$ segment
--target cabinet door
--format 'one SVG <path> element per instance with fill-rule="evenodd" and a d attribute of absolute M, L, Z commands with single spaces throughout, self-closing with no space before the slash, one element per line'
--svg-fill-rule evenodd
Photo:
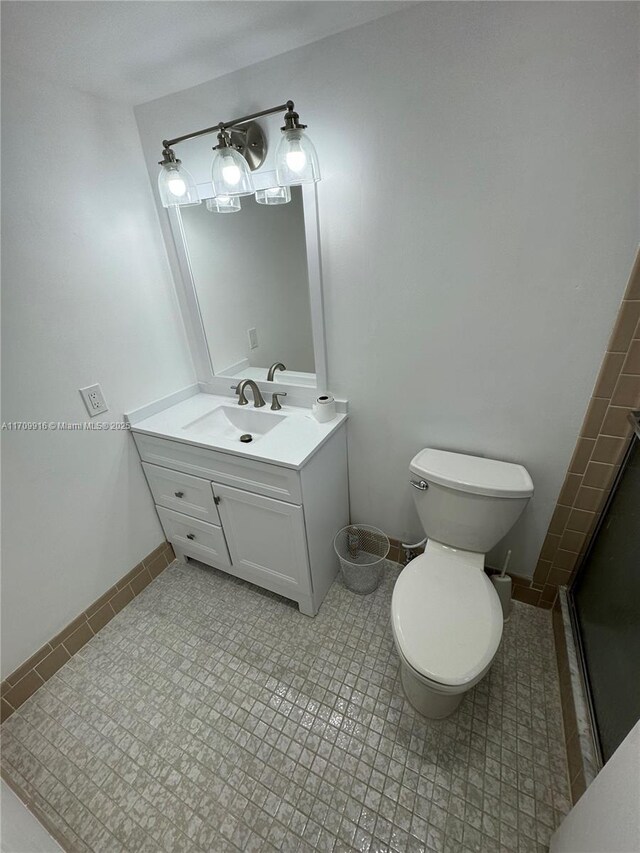
<path fill-rule="evenodd" d="M 301 507 L 231 487 L 214 483 L 212 488 L 219 499 L 218 508 L 230 553 L 233 566 L 231 570 L 237 576 L 289 598 L 296 600 L 311 593 L 311 585 L 303 511 Z"/>

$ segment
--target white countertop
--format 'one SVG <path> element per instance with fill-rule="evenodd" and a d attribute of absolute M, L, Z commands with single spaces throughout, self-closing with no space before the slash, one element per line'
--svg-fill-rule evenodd
<path fill-rule="evenodd" d="M 283 405 L 281 411 L 273 412 L 266 406 L 258 410 L 268 416 L 284 416 L 284 420 L 268 433 L 256 437 L 248 444 L 241 443 L 237 438 L 227 439 L 221 436 L 192 435 L 184 428 L 220 406 L 238 406 L 236 397 L 199 393 L 149 417 L 131 424 L 132 431 L 180 442 L 294 469 L 301 469 L 309 458 L 316 452 L 347 418 L 346 414 L 337 414 L 332 421 L 322 424 L 317 422 L 309 409 Z M 248 407 L 254 407 L 251 401 Z"/>

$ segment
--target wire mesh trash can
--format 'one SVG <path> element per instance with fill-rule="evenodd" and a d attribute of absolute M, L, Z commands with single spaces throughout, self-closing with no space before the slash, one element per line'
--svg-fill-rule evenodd
<path fill-rule="evenodd" d="M 336 534 L 334 541 L 334 548 L 339 559 L 343 580 L 348 589 L 358 594 L 369 594 L 377 588 L 380 582 L 390 548 L 389 539 L 383 532 L 373 526 L 358 524 L 345 527 Z"/>

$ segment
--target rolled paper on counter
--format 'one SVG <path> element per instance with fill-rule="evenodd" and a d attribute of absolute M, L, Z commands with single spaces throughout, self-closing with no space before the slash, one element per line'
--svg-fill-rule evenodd
<path fill-rule="evenodd" d="M 334 419 L 336 415 L 336 406 L 334 398 L 330 395 L 321 395 L 315 401 L 312 408 L 313 414 L 316 420 L 320 423 L 325 423 Z"/>

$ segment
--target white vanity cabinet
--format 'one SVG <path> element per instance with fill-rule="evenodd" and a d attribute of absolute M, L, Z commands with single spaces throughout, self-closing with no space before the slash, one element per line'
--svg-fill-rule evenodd
<path fill-rule="evenodd" d="M 191 557 L 293 600 L 304 614 L 315 615 L 337 573 L 338 566 L 333 547 L 334 534 L 349 521 L 345 424 L 341 424 L 299 469 L 273 464 L 140 432 L 133 425 L 133 434 L 164 531 L 179 558 Z"/>

